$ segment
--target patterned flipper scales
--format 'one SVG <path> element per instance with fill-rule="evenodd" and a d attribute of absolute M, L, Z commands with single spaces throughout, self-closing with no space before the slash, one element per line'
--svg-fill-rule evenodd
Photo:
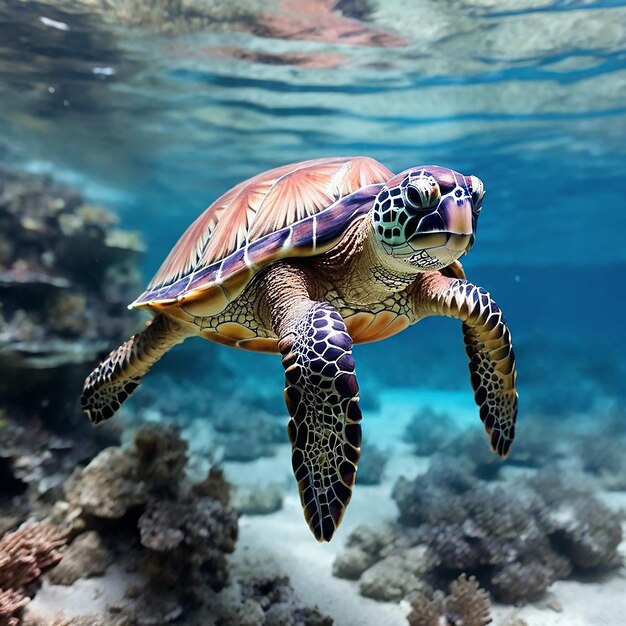
<path fill-rule="evenodd" d="M 491 447 L 499 456 L 506 457 L 514 438 L 518 406 L 518 397 L 516 389 L 515 357 L 509 330 L 501 310 L 487 291 L 466 280 L 436 275 L 424 279 L 415 294 L 414 309 L 420 317 L 430 314 L 442 315 L 462 320 L 466 352 L 469 359 L 470 376 L 476 402 L 480 409 L 480 417 L 490 438 Z"/>
<path fill-rule="evenodd" d="M 188 335 L 178 323 L 164 316 L 157 316 L 144 331 L 135 335 L 111 353 L 88 377 L 85 382 L 81 399 L 81 409 L 95 426 L 114 415 L 123 403 L 140 384 L 142 376 L 146 374 L 153 364 L 171 348 L 184 340 Z"/>
<path fill-rule="evenodd" d="M 355 363 L 351 353 L 352 340 L 338 311 L 327 303 L 311 302 L 289 326 L 279 344 L 286 376 L 285 399 L 291 418 L 288 429 L 292 445 L 292 463 L 306 520 L 318 541 L 330 541 L 350 500 L 360 454 L 361 436 L 361 413 L 358 403 L 358 386 L 354 372 Z"/>

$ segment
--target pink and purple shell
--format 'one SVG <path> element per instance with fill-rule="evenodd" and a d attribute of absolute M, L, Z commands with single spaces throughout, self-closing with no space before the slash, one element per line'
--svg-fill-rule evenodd
<path fill-rule="evenodd" d="M 323 253 L 335 244 L 353 219 L 368 210 L 377 192 L 394 175 L 386 167 L 369 157 L 337 157 L 320 159 L 283 166 L 258 175 L 239 184 L 219 198 L 188 228 L 168 256 L 146 290 L 131 306 L 159 308 L 202 300 L 200 310 L 205 314 L 216 314 L 241 293 L 257 271 L 269 263 L 282 258 L 309 256 Z"/>

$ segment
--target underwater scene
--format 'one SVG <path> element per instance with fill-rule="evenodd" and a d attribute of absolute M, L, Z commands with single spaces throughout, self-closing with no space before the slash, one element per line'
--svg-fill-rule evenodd
<path fill-rule="evenodd" d="M 0 0 L 0 626 L 486 626 L 621 626 L 626 620 L 626 1 L 602 0 Z"/>

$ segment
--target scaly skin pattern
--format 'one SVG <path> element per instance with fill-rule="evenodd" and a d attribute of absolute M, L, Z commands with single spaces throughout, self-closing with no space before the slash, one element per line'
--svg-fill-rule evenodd
<path fill-rule="evenodd" d="M 135 335 L 115 350 L 89 375 L 85 382 L 81 399 L 82 410 L 95 426 L 114 415 L 121 405 L 139 385 L 142 377 L 163 354 L 190 335 L 189 330 L 175 320 L 159 314 L 147 327 L 143 332 Z"/>
<path fill-rule="evenodd" d="M 416 279 L 416 272 L 403 273 L 387 268 L 379 258 L 368 236 L 370 232 L 367 219 L 360 219 L 353 224 L 339 243 L 329 252 L 314 258 L 277 263 L 262 271 L 251 283 L 241 296 L 217 316 L 186 316 L 185 321 L 195 324 L 204 338 L 235 347 L 266 352 L 278 352 L 277 337 L 270 321 L 262 310 L 265 293 L 280 293 L 290 289 L 291 276 L 286 276 L 271 290 L 262 278 L 271 272 L 281 272 L 281 267 L 296 267 L 307 276 L 307 288 L 312 299 L 329 303 L 340 312 L 355 343 L 371 342 L 391 336 L 407 327 L 414 317 L 406 290 Z"/>
<path fill-rule="evenodd" d="M 358 386 L 354 372 L 355 363 L 351 353 L 352 340 L 340 315 L 333 307 L 325 303 L 311 302 L 303 310 L 288 317 L 282 331 L 279 344 L 286 378 L 285 399 L 291 418 L 288 428 L 289 436 L 292 443 L 292 465 L 298 485 L 305 518 L 316 538 L 321 541 L 329 541 L 340 522 L 351 495 L 360 454 L 361 436 L 361 413 L 358 403 Z"/>
<path fill-rule="evenodd" d="M 340 522 L 351 496 L 360 455 L 361 435 L 361 416 L 351 338 L 344 320 L 336 308 L 326 302 L 314 301 L 311 296 L 311 277 L 298 266 L 286 264 L 260 278 L 266 295 L 262 301 L 261 315 L 273 328 L 279 339 L 278 345 L 285 370 L 285 399 L 291 418 L 288 429 L 292 447 L 292 465 L 298 485 L 305 518 L 318 541 L 329 541 Z"/>
<path fill-rule="evenodd" d="M 515 435 L 515 424 L 518 406 L 518 396 L 516 390 L 515 358 L 509 330 L 501 310 L 486 290 L 462 279 L 445 277 L 440 274 L 426 274 L 411 290 L 409 296 L 416 316 L 440 315 L 460 319 L 463 323 L 463 330 L 467 355 L 469 359 L 470 379 L 480 411 L 480 417 L 490 438 L 492 449 L 503 457 L 507 455 Z"/>

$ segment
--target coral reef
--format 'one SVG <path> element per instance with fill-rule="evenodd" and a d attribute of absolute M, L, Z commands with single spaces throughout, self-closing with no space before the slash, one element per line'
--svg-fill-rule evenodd
<path fill-rule="evenodd" d="M 376 556 L 370 554 L 359 546 L 346 548 L 335 560 L 333 564 L 333 574 L 338 577 L 353 580 L 358 580 L 365 571 L 376 563 Z"/>
<path fill-rule="evenodd" d="M 615 420 L 615 436 L 609 437 L 602 432 L 589 429 L 581 419 L 579 423 L 566 420 L 555 420 L 552 416 L 541 413 L 530 413 L 523 416 L 523 422 L 519 425 L 522 435 L 517 438 L 505 462 L 490 450 L 484 430 L 477 425 L 463 430 L 448 423 L 438 433 L 436 425 L 445 420 L 445 416 L 425 415 L 423 421 L 417 414 L 410 423 L 405 434 L 407 442 L 414 443 L 416 455 L 438 452 L 449 454 L 454 453 L 474 476 L 485 480 L 494 481 L 500 479 L 503 468 L 514 466 L 537 469 L 562 466 L 570 469 L 573 464 L 580 465 L 582 469 L 593 477 L 604 489 L 621 490 L 626 486 L 626 462 L 622 453 L 625 440 L 619 429 L 620 419 L 616 417 L 598 415 L 598 419 Z M 429 424 L 435 425 L 431 443 L 429 437 Z M 427 442 L 421 450 L 418 442 Z"/>
<path fill-rule="evenodd" d="M 237 534 L 237 516 L 234 511 L 215 498 L 195 498 L 191 501 L 157 501 L 150 503 L 139 519 L 138 525 L 142 545 L 153 551 L 149 561 L 151 570 L 158 573 L 160 587 L 169 578 L 172 585 L 180 585 L 182 579 L 193 583 L 195 576 L 201 575 L 202 581 L 216 591 L 222 590 L 228 580 L 228 570 L 225 554 L 234 551 Z"/>
<path fill-rule="evenodd" d="M 499 478 L 502 468 L 508 464 L 535 468 L 550 465 L 571 455 L 571 444 L 574 439 L 570 430 L 555 422 L 548 416 L 540 414 L 523 415 L 523 436 L 517 438 L 506 463 L 491 451 L 483 428 L 477 425 L 462 429 L 449 415 L 427 408 L 415 414 L 407 425 L 404 435 L 404 440 L 411 445 L 414 453 L 419 456 L 429 456 L 435 453 L 448 454 L 454 453 L 474 476 L 486 480 L 495 480 Z"/>
<path fill-rule="evenodd" d="M 488 440 L 483 429 L 473 427 L 459 432 L 455 441 L 455 445 L 458 449 L 461 462 L 467 466 L 474 476 L 486 480 L 496 480 L 499 476 L 501 470 L 505 463 L 498 455 L 494 454 L 489 445 Z M 512 458 L 516 451 L 515 448 L 509 458 Z"/>
<path fill-rule="evenodd" d="M 356 530 L 349 539 L 347 549 L 336 561 L 334 568 L 335 575 L 359 580 L 361 594 L 380 599 L 401 599 L 428 581 L 439 588 L 463 572 L 473 575 L 501 602 L 518 603 L 535 599 L 556 580 L 567 577 L 573 570 L 609 569 L 619 564 L 617 549 L 622 537 L 620 517 L 605 507 L 577 479 L 554 473 L 539 474 L 529 486 L 513 481 L 491 485 L 474 477 L 470 466 L 440 457 L 434 460 L 428 472 L 411 481 L 400 477 L 394 488 L 393 495 L 399 509 L 399 525 L 372 531 Z"/>
<path fill-rule="evenodd" d="M 574 441 L 574 449 L 581 461 L 583 470 L 592 475 L 603 488 L 610 490 L 626 490 L 626 458 L 624 454 L 624 448 L 626 444 L 626 439 L 623 434 L 616 433 L 614 437 L 608 437 L 603 433 L 589 432 L 580 434 Z"/>
<path fill-rule="evenodd" d="M 555 420 L 549 415 L 538 413 L 531 413 L 524 416 L 520 426 L 523 430 L 523 437 L 518 438 L 513 447 L 507 461 L 512 464 L 539 468 L 547 466 L 553 466 L 562 459 L 567 458 L 570 454 L 568 443 L 568 427 Z"/>
<path fill-rule="evenodd" d="M 166 624 L 171 622 L 262 625 L 281 624 L 324 626 L 332 622 L 317 611 L 300 605 L 286 579 L 277 578 L 259 579 L 252 572 L 232 580 L 226 556 L 234 550 L 238 532 L 237 512 L 229 503 L 231 489 L 220 470 L 213 468 L 201 482 L 190 482 L 186 472 L 188 448 L 177 429 L 150 423 L 139 429 L 128 447 L 109 447 L 103 450 L 83 468 L 76 468 L 65 488 L 65 499 L 57 501 L 47 519 L 72 540 L 61 563 L 47 575 L 50 584 L 70 587 L 82 578 L 105 581 L 124 572 L 129 576 L 124 597 L 112 598 L 105 603 L 106 611 L 57 618 L 54 624 L 98 624 L 120 626 L 134 624 Z M 0 588 L 8 616 L 20 610 L 24 602 L 12 593 L 16 588 L 3 586 L 3 563 L 0 557 Z M 28 608 L 25 623 L 49 623 Z M 41 561 L 38 568 L 52 564 L 51 560 Z"/>
<path fill-rule="evenodd" d="M 129 509 L 146 504 L 155 494 L 175 496 L 185 467 L 187 444 L 181 439 L 177 428 L 150 424 L 143 427 L 136 433 L 133 445 L 129 451 L 115 446 L 103 450 L 84 468 L 77 468 L 70 477 L 66 485 L 65 492 L 68 503 L 83 514 L 105 519 L 115 519 L 123 517 Z"/>
<path fill-rule="evenodd" d="M 0 409 L 0 534 L 18 525 L 30 516 L 45 517 L 56 500 L 62 497 L 64 484 L 76 466 L 86 462 L 102 447 L 115 441 L 115 437 L 106 429 L 81 431 L 61 436 L 50 432 L 38 419 L 16 420 L 12 412 L 2 416 Z"/>
<path fill-rule="evenodd" d="M 119 448 L 107 448 L 91 461 L 88 466 L 83 469 L 77 468 L 69 480 L 66 489 L 66 496 L 70 505 L 79 509 L 86 514 L 107 519 L 122 518 L 130 507 L 141 505 L 147 503 L 148 495 L 146 485 L 138 480 L 138 461 L 136 457 L 128 455 L 125 451 Z"/>
<path fill-rule="evenodd" d="M 29 598 L 17 592 L 9 590 L 8 591 L 0 590 L 0 623 L 3 626 L 19 626 L 19 620 L 16 614 L 28 604 Z"/>
<path fill-rule="evenodd" d="M 207 388 L 162 374 L 147 381 L 134 406 L 138 408 L 137 414 L 131 417 L 137 424 L 173 420 L 183 429 L 184 438 L 189 442 L 192 464 L 203 469 L 207 462 L 230 461 L 248 462 L 263 457 L 274 455 L 276 445 L 288 443 L 286 428 L 286 412 L 282 398 L 279 406 L 275 407 L 274 396 L 268 397 L 262 390 L 256 391 L 253 386 L 243 394 L 233 394 L 232 389 Z M 224 373 L 224 378 L 228 381 L 228 373 Z"/>
<path fill-rule="evenodd" d="M 67 548 L 60 563 L 50 572 L 48 579 L 51 583 L 62 585 L 70 585 L 82 578 L 102 575 L 113 560 L 112 552 L 107 549 L 98 533 L 94 531 L 88 531 L 78 536 Z"/>
<path fill-rule="evenodd" d="M 620 566 L 620 559 L 617 553 L 617 548 L 622 539 L 622 530 L 619 517 L 591 495 L 587 494 L 574 499 L 564 499 L 549 513 L 552 526 L 551 537 L 553 542 L 568 558 L 574 567 L 585 569 Z"/>
<path fill-rule="evenodd" d="M 381 483 L 388 459 L 388 452 L 373 444 L 366 440 L 364 440 L 361 447 L 361 455 L 357 475 L 357 484 L 364 485 L 376 485 Z"/>
<path fill-rule="evenodd" d="M 0 390 L 5 408 L 28 415 L 36 414 L 60 429 L 68 430 L 72 421 L 67 419 L 76 409 L 76 391 L 91 363 L 129 331 L 135 323 L 130 313 L 122 313 L 124 305 L 138 292 L 139 281 L 136 263 L 142 246 L 133 234 L 116 231 L 114 215 L 99 207 L 88 205 L 77 191 L 54 184 L 49 178 L 0 170 L 0 291 L 2 295 L 0 309 L 0 367 L 4 374 L 0 382 Z"/>
<path fill-rule="evenodd" d="M 0 414 L 0 534 L 8 530 L 27 518 L 33 501 L 36 497 L 37 489 L 42 474 L 41 469 L 45 462 L 53 453 L 47 451 L 46 446 L 48 439 L 38 437 L 38 430 L 33 430 L 20 427 L 7 419 L 4 415 Z"/>
<path fill-rule="evenodd" d="M 428 456 L 437 452 L 442 452 L 450 448 L 459 434 L 460 429 L 450 416 L 427 407 L 413 415 L 406 427 L 403 437 L 406 442 L 410 444 L 415 455 Z"/>
<path fill-rule="evenodd" d="M 411 611 L 407 618 L 410 626 L 485 626 L 491 623 L 489 594 L 480 588 L 475 578 L 463 574 L 450 584 L 449 595 L 445 595 L 441 592 L 426 588 L 414 594 L 410 598 Z"/>
<path fill-rule="evenodd" d="M 66 538 L 57 528 L 42 522 L 29 522 L 0 538 L 0 623 L 10 626 L 15 626 L 20 622 L 16 614 L 28 603 L 29 586 L 40 577 L 43 571 L 57 563 L 63 556 L 62 549 L 66 542 Z"/>
<path fill-rule="evenodd" d="M 390 526 L 372 527 L 365 525 L 360 525 L 350 534 L 347 540 L 347 549 L 336 558 L 333 567 L 333 574 L 338 577 L 356 580 L 372 565 L 392 552 L 396 533 L 394 528 Z"/>
<path fill-rule="evenodd" d="M 149 600 L 155 592 L 162 597 L 160 607 L 167 605 L 176 614 L 182 605 L 178 593 L 188 601 L 195 585 L 207 585 L 216 590 L 222 589 L 228 580 L 228 569 L 224 554 L 234 550 L 237 533 L 237 514 L 227 503 L 228 489 L 220 473 L 213 471 L 202 483 L 191 486 L 184 481 L 188 445 L 180 438 L 178 429 L 151 424 L 143 427 L 136 433 L 132 447 L 126 448 L 111 447 L 102 451 L 84 468 L 77 468 L 66 485 L 66 502 L 58 502 L 53 513 L 72 533 L 81 533 L 69 549 L 71 561 L 57 573 L 52 574 L 53 580 L 61 584 L 73 583 L 73 563 L 90 554 L 100 570 L 106 567 L 110 554 L 102 543 L 111 543 L 119 552 L 120 546 L 126 546 L 126 553 L 120 561 L 129 560 L 144 573 L 148 583 L 141 595 L 140 610 L 134 605 L 131 610 L 150 614 L 154 603 Z M 88 528 L 97 531 L 96 539 L 85 532 Z"/>
<path fill-rule="evenodd" d="M 286 443 L 285 419 L 280 420 L 261 409 L 256 408 L 249 402 L 223 401 L 216 403 L 212 416 L 211 423 L 217 434 L 216 443 L 223 447 L 223 456 L 224 460 L 241 461 L 251 461 L 264 456 L 273 456 L 275 449 L 275 444 Z M 254 423 L 254 430 L 251 434 L 250 423 Z"/>
<path fill-rule="evenodd" d="M 422 586 L 422 579 L 433 566 L 432 559 L 425 546 L 418 545 L 408 548 L 401 554 L 390 554 L 364 571 L 359 580 L 359 590 L 363 596 L 379 600 L 393 601 L 401 599 Z"/>
<path fill-rule="evenodd" d="M 318 609 L 303 607 L 299 605 L 291 588 L 288 579 L 283 577 L 269 577 L 249 580 L 242 585 L 242 592 L 246 614 L 256 616 L 245 623 L 261 626 L 332 626 L 333 620 L 326 616 L 322 615 Z M 234 626 L 244 623 L 243 621 L 231 621 L 227 619 L 220 626 Z"/>
<path fill-rule="evenodd" d="M 192 485 L 190 489 L 190 495 L 198 497 L 211 497 L 216 499 L 224 505 L 228 505 L 231 501 L 232 493 L 232 489 L 230 484 L 226 480 L 223 471 L 219 468 L 214 466 L 210 468 L 205 479 Z"/>

